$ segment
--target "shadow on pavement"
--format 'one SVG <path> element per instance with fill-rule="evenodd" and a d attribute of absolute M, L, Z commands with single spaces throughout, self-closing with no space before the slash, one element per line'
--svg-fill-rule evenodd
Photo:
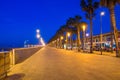
<path fill-rule="evenodd" d="M 17 73 L 19 74 L 15 74 L 8 76 L 7 76 L 5 80 L 22 80 L 22 78 L 26 75 L 22 73 Z"/>

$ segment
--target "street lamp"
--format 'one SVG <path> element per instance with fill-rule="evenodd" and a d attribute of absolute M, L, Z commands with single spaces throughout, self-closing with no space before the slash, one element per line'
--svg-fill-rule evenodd
<path fill-rule="evenodd" d="M 71 32 L 66 32 L 66 50 L 68 47 L 68 41 L 71 34 L 69 33 Z"/>
<path fill-rule="evenodd" d="M 105 12 L 101 12 L 100 15 L 103 16 L 105 15 Z"/>
<path fill-rule="evenodd" d="M 40 44 L 40 30 L 38 28 L 36 31 L 36 36 L 39 42 L 37 43 Z"/>
<path fill-rule="evenodd" d="M 40 30 L 38 29 L 35 31 L 38 33 L 40 33 Z"/>
<path fill-rule="evenodd" d="M 102 56 L 102 16 L 106 15 L 104 14 L 106 13 L 102 11 L 100 14 L 100 29 L 101 27 L 100 32 L 100 44 L 101 54 Z"/>
<path fill-rule="evenodd" d="M 86 33 L 85 38 L 86 36 L 86 42 L 88 45 L 89 41 L 89 33 Z"/>
<path fill-rule="evenodd" d="M 40 36 L 38 33 L 36 36 L 39 40 Z"/>
<path fill-rule="evenodd" d="M 84 33 L 86 29 L 86 25 L 83 25 L 84 26 L 82 26 Z"/>
<path fill-rule="evenodd" d="M 86 33 L 86 37 L 90 36 L 89 35 L 89 33 Z"/>
<path fill-rule="evenodd" d="M 64 36 L 59 37 L 61 38 L 61 40 L 65 39 L 62 37 Z"/>
<path fill-rule="evenodd" d="M 85 24 L 82 25 L 83 33 L 83 50 L 85 50 L 85 36 L 86 36 L 85 32 L 87 25 Z"/>
<path fill-rule="evenodd" d="M 70 32 L 69 33 L 68 31 L 67 36 L 70 37 Z"/>

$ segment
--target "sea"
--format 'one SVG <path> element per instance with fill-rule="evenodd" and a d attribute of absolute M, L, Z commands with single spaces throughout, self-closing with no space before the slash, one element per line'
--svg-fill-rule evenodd
<path fill-rule="evenodd" d="M 0 48 L 0 52 L 3 52 L 12 50 L 14 48 Z"/>

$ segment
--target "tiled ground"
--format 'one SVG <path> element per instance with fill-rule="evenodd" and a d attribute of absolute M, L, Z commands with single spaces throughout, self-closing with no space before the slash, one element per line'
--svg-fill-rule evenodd
<path fill-rule="evenodd" d="M 14 66 L 11 70 L 8 76 L 7 80 L 120 80 L 120 58 L 113 57 L 109 56 L 101 55 L 92 54 L 86 53 L 88 54 L 81 53 L 83 54 L 73 51 L 69 51 L 61 49 L 57 49 L 49 47 L 44 47 L 32 56 L 23 62 Z"/>

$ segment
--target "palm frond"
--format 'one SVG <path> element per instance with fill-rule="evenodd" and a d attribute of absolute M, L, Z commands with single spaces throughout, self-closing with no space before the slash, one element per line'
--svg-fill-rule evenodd
<path fill-rule="evenodd" d="M 93 2 L 93 0 L 87 0 L 89 6 L 92 6 Z"/>
<path fill-rule="evenodd" d="M 87 4 L 86 4 L 85 0 L 81 0 L 80 6 L 83 8 L 85 8 Z"/>
<path fill-rule="evenodd" d="M 94 2 L 93 6 L 95 10 L 96 9 L 98 8 L 100 3 L 98 2 Z"/>
<path fill-rule="evenodd" d="M 85 16 L 88 21 L 90 18 L 90 17 L 88 13 L 86 13 Z"/>

